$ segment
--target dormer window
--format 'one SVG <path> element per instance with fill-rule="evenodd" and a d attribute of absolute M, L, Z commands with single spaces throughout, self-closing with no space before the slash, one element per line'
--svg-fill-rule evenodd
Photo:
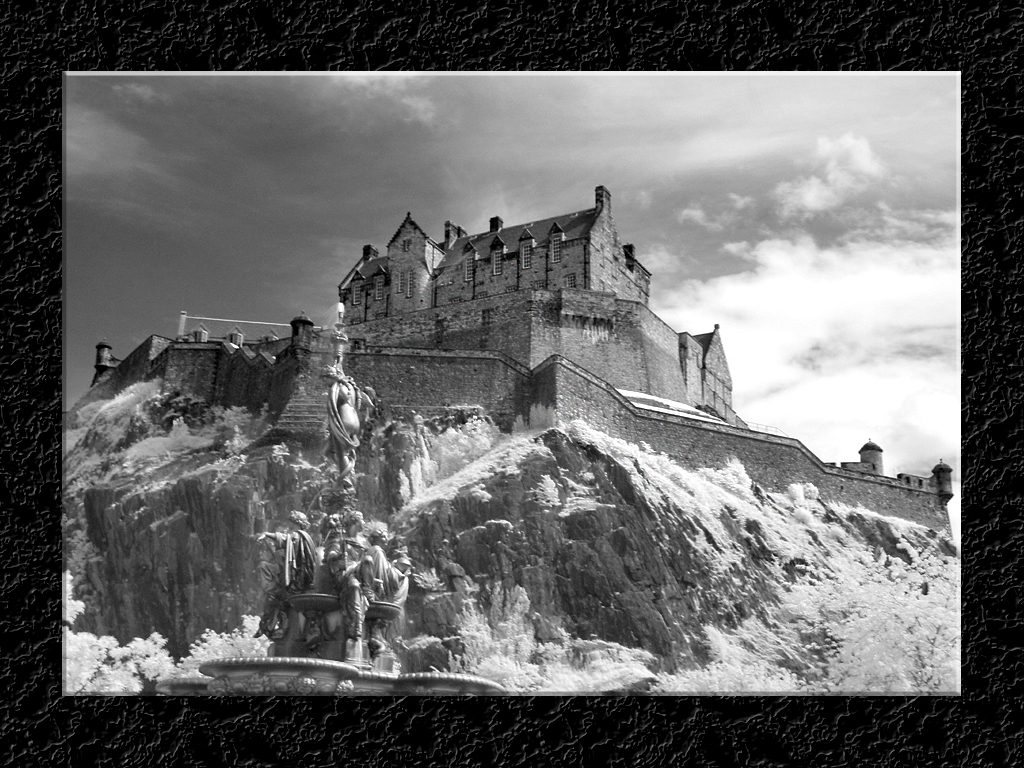
<path fill-rule="evenodd" d="M 384 297 L 384 275 L 376 275 L 374 279 L 375 296 L 376 300 L 382 300 Z"/>
<path fill-rule="evenodd" d="M 559 230 L 551 232 L 550 238 L 551 258 L 552 262 L 557 263 L 561 261 L 562 251 L 562 244 L 564 233 Z"/>
<path fill-rule="evenodd" d="M 492 252 L 492 275 L 501 275 L 503 272 L 503 260 L 502 253 L 497 249 Z"/>
<path fill-rule="evenodd" d="M 242 346 L 244 338 L 244 336 L 238 328 L 234 328 L 228 336 L 228 341 L 232 344 L 238 346 Z"/>
<path fill-rule="evenodd" d="M 525 242 L 521 244 L 520 252 L 521 250 L 521 259 L 522 269 L 525 270 L 532 269 L 533 244 L 529 242 Z"/>
<path fill-rule="evenodd" d="M 199 326 L 198 328 L 194 329 L 193 333 L 193 337 L 195 342 L 207 342 L 209 337 L 207 329 L 203 326 Z"/>

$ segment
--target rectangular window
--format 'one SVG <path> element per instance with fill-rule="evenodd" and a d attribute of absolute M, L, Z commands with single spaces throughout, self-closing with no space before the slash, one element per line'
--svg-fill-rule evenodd
<path fill-rule="evenodd" d="M 492 308 L 482 309 L 482 325 L 485 327 L 490 326 L 492 322 Z"/>
<path fill-rule="evenodd" d="M 492 269 L 493 275 L 501 275 L 503 271 L 503 257 L 500 251 L 492 251 L 492 260 L 493 264 Z"/>
<path fill-rule="evenodd" d="M 396 293 L 400 295 L 405 293 L 406 272 L 401 270 L 398 274 L 398 280 Z"/>
<path fill-rule="evenodd" d="M 353 290 L 352 297 L 352 302 L 354 306 L 358 306 L 362 304 L 363 287 L 361 284 L 359 287 Z"/>
<path fill-rule="evenodd" d="M 521 247 L 521 261 L 523 270 L 527 270 L 532 268 L 532 261 L 533 245 L 530 243 L 524 243 Z"/>
<path fill-rule="evenodd" d="M 505 290 L 506 293 L 511 293 L 515 291 L 516 290 L 515 286 L 507 286 Z"/>
<path fill-rule="evenodd" d="M 453 285 L 454 283 L 454 270 L 451 270 L 449 274 L 448 281 L 448 285 Z"/>
<path fill-rule="evenodd" d="M 378 275 L 374 278 L 375 292 L 375 296 L 376 300 L 382 300 L 384 297 L 384 275 Z"/>
<path fill-rule="evenodd" d="M 553 239 L 551 246 L 552 260 L 555 263 L 561 262 L 562 241 L 557 239 Z"/>
<path fill-rule="evenodd" d="M 576 288 L 576 275 L 573 273 L 565 276 L 565 287 L 570 288 Z"/>
<path fill-rule="evenodd" d="M 412 277 L 411 272 L 406 272 L 406 286 L 407 290 L 406 294 L 408 298 L 412 296 Z"/>
<path fill-rule="evenodd" d="M 401 250 L 404 252 L 409 252 L 411 245 L 411 239 L 404 239 L 401 244 Z"/>
<path fill-rule="evenodd" d="M 467 257 L 464 263 L 464 280 L 469 282 L 472 278 L 472 258 Z"/>

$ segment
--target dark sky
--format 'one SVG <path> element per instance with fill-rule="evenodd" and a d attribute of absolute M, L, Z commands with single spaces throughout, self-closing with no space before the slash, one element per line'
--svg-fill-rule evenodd
<path fill-rule="evenodd" d="M 926 473 L 942 457 L 959 473 L 959 163 L 960 83 L 958 74 L 741 75 L 73 75 L 65 79 L 65 408 L 86 392 L 97 342 L 106 338 L 121 358 L 152 333 L 173 337 L 181 309 L 195 315 L 285 323 L 301 311 L 327 323 L 338 283 L 367 242 L 384 247 L 407 212 L 438 241 L 446 218 L 477 232 L 496 214 L 509 224 L 592 207 L 594 186 L 608 186 L 620 234 L 653 273 L 652 308 L 676 329 L 702 333 L 721 323 L 740 416 L 782 428 L 827 461 L 856 460 L 856 449 L 870 437 L 884 447 L 888 472 Z"/>

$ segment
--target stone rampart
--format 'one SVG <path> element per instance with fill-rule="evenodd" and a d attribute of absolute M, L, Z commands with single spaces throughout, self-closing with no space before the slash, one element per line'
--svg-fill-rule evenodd
<path fill-rule="evenodd" d="M 552 356 L 533 371 L 534 414 L 542 414 L 548 423 L 563 424 L 579 418 L 597 429 L 630 442 L 645 442 L 655 450 L 665 453 L 687 467 L 723 467 L 731 457 L 740 460 L 753 480 L 768 490 L 782 493 L 790 483 L 813 483 L 819 490 L 822 500 L 864 506 L 879 513 L 898 516 L 936 529 L 948 524 L 945 508 L 934 491 L 909 487 L 898 479 L 865 475 L 825 464 L 798 440 L 755 432 L 723 424 L 714 424 L 672 415 L 648 412 L 636 407 L 606 382 L 567 359 Z"/>
<path fill-rule="evenodd" d="M 173 341 L 168 338 L 152 335 L 135 349 L 115 367 L 104 372 L 96 382 L 76 404 L 72 410 L 75 411 L 88 403 L 111 398 L 127 387 L 160 374 L 153 370 L 155 361 Z"/>

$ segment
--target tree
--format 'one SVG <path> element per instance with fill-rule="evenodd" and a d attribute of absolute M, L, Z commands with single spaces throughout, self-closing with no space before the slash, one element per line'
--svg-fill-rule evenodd
<path fill-rule="evenodd" d="M 877 559 L 866 556 L 856 558 L 832 573 L 816 570 L 792 590 L 787 606 L 801 619 L 816 627 L 827 643 L 824 654 L 827 665 L 824 686 L 831 692 L 908 693 L 958 693 L 960 689 L 960 560 L 932 552 L 918 553 L 903 539 L 897 546 L 907 554 L 908 561 L 882 553 Z"/>
<path fill-rule="evenodd" d="M 156 632 L 145 638 L 136 638 L 123 647 L 113 637 L 74 632 L 71 627 L 84 608 L 84 602 L 74 599 L 70 571 L 65 571 L 63 593 L 63 692 L 68 695 L 111 693 L 138 693 L 150 688 L 160 678 L 168 675 L 173 668 L 173 662 L 165 648 L 166 640 Z"/>

